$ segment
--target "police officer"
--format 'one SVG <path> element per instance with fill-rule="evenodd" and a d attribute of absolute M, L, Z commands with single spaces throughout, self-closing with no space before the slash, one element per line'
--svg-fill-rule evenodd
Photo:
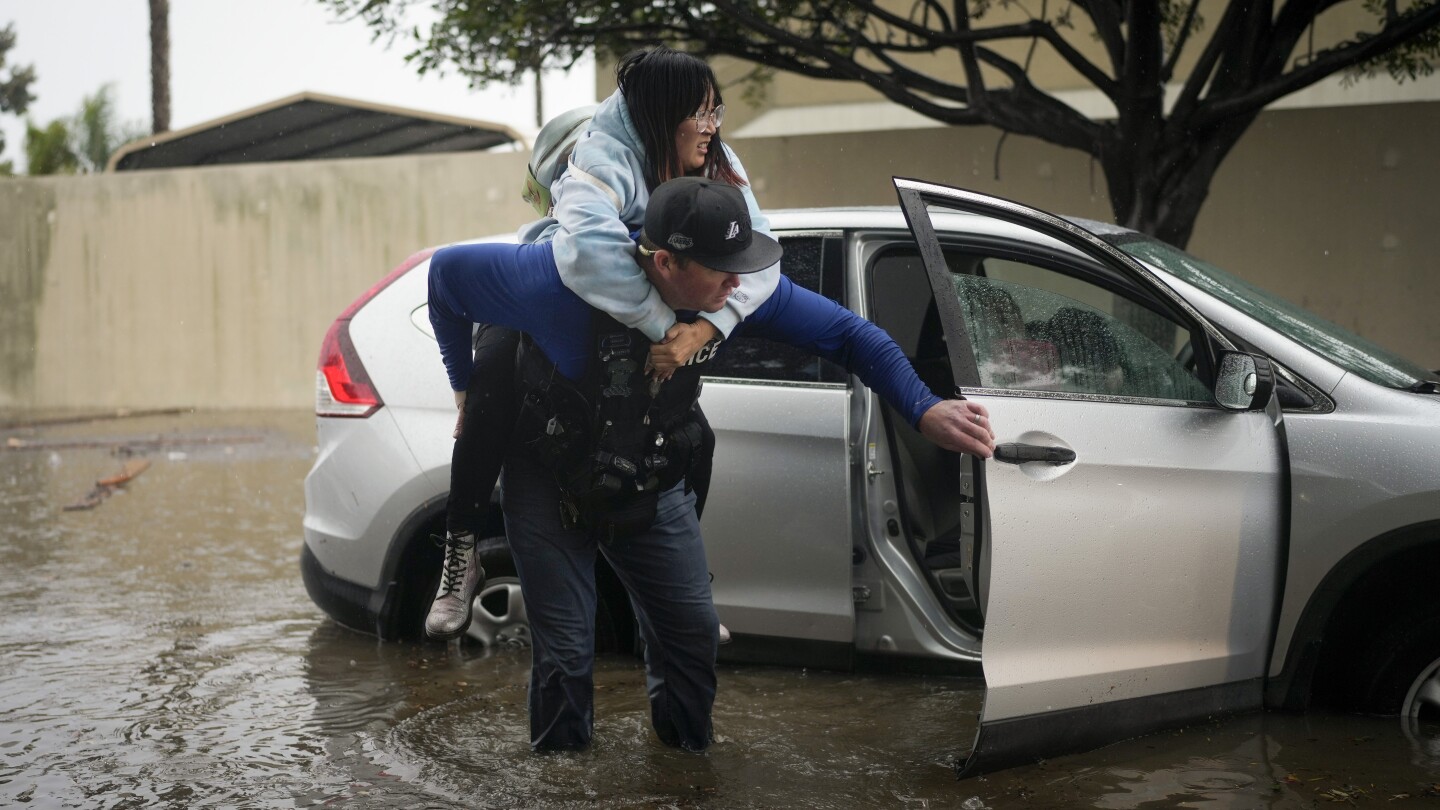
<path fill-rule="evenodd" d="M 469 377 L 471 323 L 495 322 L 527 333 L 517 367 L 521 418 L 505 464 L 503 503 L 508 539 L 522 587 L 533 641 L 529 702 L 532 744 L 537 750 L 582 748 L 590 743 L 593 724 L 593 670 L 596 553 L 604 555 L 629 593 L 645 645 L 647 681 L 653 725 L 662 742 L 689 750 L 700 751 L 710 743 L 718 625 L 694 501 L 683 480 L 697 434 L 691 416 L 703 363 L 691 363 L 662 383 L 645 373 L 650 342 L 584 303 L 560 282 L 549 243 L 529 245 L 462 245 L 436 251 L 430 263 L 430 314 L 453 387 L 462 391 Z M 779 243 L 753 231 L 742 194 L 731 185 L 688 176 L 664 183 L 651 196 L 637 250 L 639 264 L 662 298 L 679 316 L 718 311 L 738 286 L 738 275 L 763 270 L 780 259 Z M 939 399 L 917 378 L 902 351 L 882 330 L 831 301 L 781 279 L 776 291 L 736 332 L 779 340 L 831 359 L 857 375 L 932 441 L 947 449 L 990 457 L 994 439 L 986 409 L 975 402 Z"/>

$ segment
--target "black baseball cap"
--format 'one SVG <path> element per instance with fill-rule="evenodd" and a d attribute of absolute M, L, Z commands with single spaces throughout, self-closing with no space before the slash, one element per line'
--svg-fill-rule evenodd
<path fill-rule="evenodd" d="M 662 183 L 650 196 L 644 223 L 643 235 L 657 247 L 698 262 L 717 271 L 738 274 L 753 273 L 767 268 L 780 261 L 783 251 L 777 241 L 765 234 L 753 232 L 749 211 L 741 191 L 729 183 L 697 177 L 682 177 Z"/>

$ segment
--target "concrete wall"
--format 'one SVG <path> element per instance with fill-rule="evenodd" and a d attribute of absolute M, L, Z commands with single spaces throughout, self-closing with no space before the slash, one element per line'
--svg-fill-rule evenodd
<path fill-rule="evenodd" d="M 0 407 L 310 407 L 319 342 L 330 323 L 354 298 L 417 248 L 512 229 L 534 215 L 517 197 L 526 155 L 513 153 L 428 156 L 142 172 L 73 178 L 0 180 Z M 1440 127 L 1440 103 L 1271 112 L 1264 116 L 1224 166 L 1189 249 L 1431 368 L 1440 368 L 1440 322 L 1432 312 L 1440 296 L 1440 239 L 1434 190 L 1440 187 L 1440 155 L 1433 146 Z M 763 207 L 895 203 L 890 175 L 915 176 L 1012 197 L 1053 211 L 1109 219 L 1103 180 L 1084 156 L 1025 138 L 1006 139 L 995 179 L 996 130 L 935 128 L 894 132 L 737 140 Z"/>
<path fill-rule="evenodd" d="M 426 156 L 126 173 L 73 178 L 0 180 L 0 407 L 312 407 L 316 357 L 325 329 L 349 303 L 413 251 L 437 243 L 510 230 L 533 214 L 517 195 L 527 155 L 514 153 Z"/>

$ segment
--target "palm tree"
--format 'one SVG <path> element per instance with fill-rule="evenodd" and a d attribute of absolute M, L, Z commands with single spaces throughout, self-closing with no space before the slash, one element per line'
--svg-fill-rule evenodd
<path fill-rule="evenodd" d="M 149 0 L 151 26 L 150 30 L 151 50 L 152 94 L 152 130 L 154 134 L 165 133 L 170 127 L 169 56 L 168 13 L 170 0 Z"/>
<path fill-rule="evenodd" d="M 80 110 L 71 123 L 72 144 L 83 169 L 88 172 L 103 172 L 112 153 L 122 145 L 145 134 L 143 124 L 134 121 L 122 122 L 117 120 L 113 84 L 105 84 L 95 94 L 84 96 Z"/>
<path fill-rule="evenodd" d="M 122 145 L 146 134 L 143 125 L 137 122 L 122 122 L 117 119 L 113 85 L 107 83 L 95 93 L 84 97 L 79 111 L 75 116 L 57 119 L 42 128 L 32 123 L 27 127 L 26 150 L 30 175 L 63 174 L 82 172 L 100 172 L 105 169 L 112 153 Z"/>
<path fill-rule="evenodd" d="M 73 174 L 79 169 L 79 160 L 71 145 L 70 131 L 64 119 L 56 119 L 43 128 L 27 121 L 25 149 L 29 175 Z"/>

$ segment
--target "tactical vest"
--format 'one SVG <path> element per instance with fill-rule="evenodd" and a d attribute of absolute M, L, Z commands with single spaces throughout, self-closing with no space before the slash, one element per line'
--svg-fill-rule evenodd
<path fill-rule="evenodd" d="M 659 494 L 685 479 L 694 457 L 701 449 L 701 429 L 693 411 L 700 392 L 700 365 L 685 365 L 661 385 L 644 375 L 651 344 L 640 331 L 629 329 L 598 310 L 592 321 L 592 351 L 584 377 L 577 383 L 565 378 L 528 336 L 523 336 L 516 364 L 518 407 L 517 439 L 534 453 L 552 473 L 560 490 L 562 523 L 568 528 L 583 528 L 602 539 L 617 539 L 644 531 L 654 523 Z"/>

